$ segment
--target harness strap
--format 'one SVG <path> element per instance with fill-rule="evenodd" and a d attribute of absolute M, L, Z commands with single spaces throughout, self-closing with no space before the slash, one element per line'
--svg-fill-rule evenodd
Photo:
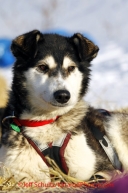
<path fill-rule="evenodd" d="M 40 144 L 34 140 L 30 139 L 28 136 L 24 135 L 24 136 L 30 144 L 36 151 L 41 157 L 43 160 L 47 165 L 48 166 L 50 166 L 47 161 L 45 157 L 46 156 L 48 156 L 55 161 L 60 168 L 61 168 L 64 173 L 68 174 L 68 169 L 64 156 L 65 149 L 71 137 L 71 134 L 70 133 L 64 134 L 59 138 L 60 139 L 52 143 L 48 144 Z"/>
<path fill-rule="evenodd" d="M 104 150 L 110 161 L 114 167 L 114 168 L 120 170 L 121 172 L 122 168 L 122 165 L 115 150 L 107 136 L 102 133 L 98 128 L 93 126 L 91 129 L 94 136 L 99 142 L 102 147 Z M 111 116 L 111 114 L 107 111 L 103 109 L 98 109 L 99 112 L 105 116 Z"/>
<path fill-rule="evenodd" d="M 33 141 L 27 136 L 23 134 L 23 135 L 27 140 L 29 143 L 36 151 L 47 165 L 48 167 L 49 165 L 45 157 L 40 150 L 38 146 L 39 145 L 35 145 L 37 144 Z"/>
<path fill-rule="evenodd" d="M 107 146 L 105 146 L 102 142 L 102 140 L 99 140 L 99 142 L 107 155 L 109 159 L 114 167 L 115 168 L 121 171 L 122 170 L 122 166 L 121 162 L 120 162 L 117 154 L 115 150 L 111 144 L 111 143 L 105 134 L 103 137 L 107 144 Z"/>
<path fill-rule="evenodd" d="M 61 165 L 62 165 L 64 170 L 66 174 L 68 174 L 68 170 L 69 170 L 66 163 L 64 156 L 65 149 L 71 137 L 71 135 L 72 134 L 68 133 L 63 144 L 60 149 L 60 153 Z"/>
<path fill-rule="evenodd" d="M 100 130 L 93 126 L 91 129 L 94 136 L 99 142 L 102 147 L 104 150 L 110 161 L 114 167 L 116 169 L 121 170 L 122 168 L 121 162 L 120 162 L 117 154 L 110 141 L 107 136 L 103 134 Z"/>

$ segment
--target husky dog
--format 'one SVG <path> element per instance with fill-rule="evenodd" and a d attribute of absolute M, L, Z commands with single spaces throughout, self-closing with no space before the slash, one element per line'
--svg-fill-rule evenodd
<path fill-rule="evenodd" d="M 13 76 L 12 89 L 7 107 L 4 114 L 2 126 L 2 146 L 0 150 L 0 161 L 11 168 L 12 172 L 17 180 L 19 180 L 26 176 L 26 181 L 39 181 L 50 182 L 50 175 L 45 171 L 49 171 L 49 167 L 41 155 L 49 153 L 44 152 L 52 147 L 48 144 L 52 144 L 54 150 L 61 147 L 60 159 L 67 169 L 70 176 L 77 178 L 81 180 L 89 180 L 94 173 L 101 172 L 105 175 L 108 172 L 114 171 L 115 169 L 109 158 L 99 142 L 95 134 L 97 130 L 101 133 L 106 136 L 105 145 L 107 147 L 110 141 L 111 145 L 120 161 L 122 165 L 122 169 L 128 171 L 128 115 L 117 113 L 105 116 L 96 109 L 89 106 L 83 99 L 87 91 L 90 75 L 90 63 L 97 55 L 99 48 L 91 41 L 77 33 L 70 37 L 65 37 L 55 34 L 43 34 L 37 30 L 35 30 L 22 35 L 13 40 L 11 47 L 12 52 L 16 58 L 16 61 L 13 68 Z M 61 144 L 66 140 L 66 144 L 62 151 Z"/>

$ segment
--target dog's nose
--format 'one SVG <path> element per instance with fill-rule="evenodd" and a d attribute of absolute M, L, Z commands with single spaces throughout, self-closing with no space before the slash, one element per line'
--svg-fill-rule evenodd
<path fill-rule="evenodd" d="M 62 104 L 68 102 L 68 101 L 70 98 L 70 93 L 66 90 L 59 90 L 54 93 L 54 97 L 56 101 Z"/>

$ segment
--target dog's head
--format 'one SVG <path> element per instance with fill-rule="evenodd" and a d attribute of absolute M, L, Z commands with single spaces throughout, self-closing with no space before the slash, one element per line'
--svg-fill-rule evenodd
<path fill-rule="evenodd" d="M 27 96 L 25 96 L 29 102 L 34 108 L 43 109 L 51 111 L 51 110 L 60 108 L 62 109 L 66 108 L 70 109 L 82 98 L 86 91 L 88 86 L 89 77 L 90 69 L 89 70 L 90 63 L 96 56 L 99 50 L 97 46 L 92 42 L 78 33 L 73 35 L 72 37 L 65 37 L 55 34 L 42 34 L 37 30 L 33 31 L 20 36 L 13 40 L 11 48 L 12 51 L 17 60 L 14 66 L 14 76 L 13 85 L 17 85 L 17 89 L 20 90 L 20 88 L 27 91 Z"/>

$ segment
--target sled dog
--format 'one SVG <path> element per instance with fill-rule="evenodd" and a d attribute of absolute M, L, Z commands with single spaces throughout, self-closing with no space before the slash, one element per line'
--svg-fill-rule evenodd
<path fill-rule="evenodd" d="M 90 74 L 91 61 L 96 57 L 99 50 L 98 46 L 78 32 L 70 37 L 66 37 L 55 34 L 42 34 L 39 30 L 35 30 L 19 36 L 12 41 L 11 50 L 16 59 L 13 69 L 13 78 L 11 90 L 8 103 L 6 107 L 2 121 L 2 145 L 0 149 L 0 161 L 9 167 L 17 180 L 19 180 L 25 177 L 25 181 L 37 181 L 50 182 L 49 166 L 47 156 L 54 160 L 64 173 L 66 173 L 75 178 L 82 180 L 89 180 L 95 173 L 99 172 L 104 176 L 116 170 L 128 171 L 128 117 L 127 113 L 120 113 L 108 112 L 103 110 L 99 110 L 92 107 L 86 102 L 83 99 L 88 89 Z"/>

